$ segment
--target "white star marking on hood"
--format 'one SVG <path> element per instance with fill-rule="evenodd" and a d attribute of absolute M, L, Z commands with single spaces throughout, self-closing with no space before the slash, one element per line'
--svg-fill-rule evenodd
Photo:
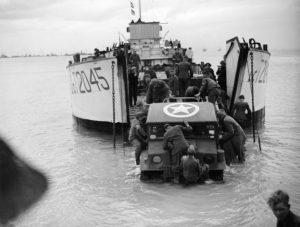
<path fill-rule="evenodd" d="M 165 114 L 171 117 L 180 118 L 187 118 L 193 116 L 199 112 L 199 106 L 191 103 L 171 103 L 164 106 L 163 111 Z"/>
<path fill-rule="evenodd" d="M 184 113 L 189 114 L 189 109 L 194 108 L 190 106 L 185 106 L 182 104 L 178 105 L 180 106 L 169 107 L 172 109 L 173 109 L 172 115 L 173 114 L 180 113 L 180 112 Z"/>

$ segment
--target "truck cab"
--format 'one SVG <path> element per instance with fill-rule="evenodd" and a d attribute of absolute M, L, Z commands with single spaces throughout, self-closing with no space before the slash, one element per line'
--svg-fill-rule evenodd
<path fill-rule="evenodd" d="M 225 164 L 224 151 L 218 148 L 219 128 L 214 105 L 208 102 L 198 102 L 194 101 L 190 102 L 183 102 L 182 101 L 176 102 L 155 103 L 150 104 L 146 123 L 147 129 L 148 144 L 147 149 L 142 152 L 141 157 L 140 170 L 141 168 L 141 180 L 146 181 L 166 181 L 170 180 L 173 176 L 171 171 L 170 152 L 163 149 L 164 129 L 164 125 L 167 123 L 173 126 L 176 125 L 184 125 L 183 121 L 188 121 L 190 125 L 193 129 L 191 133 L 183 134 L 189 143 L 195 145 L 196 153 L 195 157 L 202 163 L 205 163 L 209 165 L 209 177 L 213 180 L 223 180 L 223 171 L 225 168 Z"/>

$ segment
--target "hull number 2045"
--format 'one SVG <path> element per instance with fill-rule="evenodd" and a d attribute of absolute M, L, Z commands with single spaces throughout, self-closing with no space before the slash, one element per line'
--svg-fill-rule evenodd
<path fill-rule="evenodd" d="M 101 76 L 101 67 L 96 67 L 94 68 L 90 68 L 89 72 L 86 72 L 82 70 L 73 72 L 70 74 L 71 84 L 71 88 L 72 94 L 88 93 L 105 90 L 109 90 L 110 88 L 109 84 L 107 80 L 104 76 Z"/>

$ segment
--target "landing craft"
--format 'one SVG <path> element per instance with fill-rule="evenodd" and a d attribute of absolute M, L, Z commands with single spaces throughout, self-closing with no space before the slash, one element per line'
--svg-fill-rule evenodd
<path fill-rule="evenodd" d="M 248 101 L 252 112 L 255 123 L 262 124 L 265 119 L 265 105 L 266 89 L 268 78 L 268 71 L 270 56 L 267 45 L 260 46 L 262 45 L 251 38 L 247 44 L 245 40 L 242 44 L 236 36 L 226 42 L 226 52 L 225 56 L 227 81 L 227 94 L 229 97 L 229 109 L 230 111 L 240 95 L 243 94 Z"/>
<path fill-rule="evenodd" d="M 76 122 L 81 125 L 91 128 L 95 128 L 99 130 L 112 132 L 114 127 L 117 132 L 127 131 L 130 125 L 131 114 L 132 110 L 129 105 L 128 62 L 129 56 L 129 52 L 134 49 L 141 58 L 141 64 L 139 76 L 139 88 L 142 92 L 144 88 L 143 79 L 145 71 L 145 66 L 152 66 L 155 71 L 158 78 L 163 80 L 167 80 L 167 73 L 169 69 L 175 66 L 172 59 L 175 47 L 166 46 L 161 37 L 162 25 L 158 22 L 144 22 L 140 17 L 136 22 L 131 21 L 127 30 L 130 35 L 129 42 L 117 44 L 111 49 L 100 51 L 100 56 L 90 56 L 81 58 L 80 54 L 74 54 L 74 60 L 67 67 L 71 93 L 71 102 L 72 114 Z M 251 38 L 249 43 L 241 42 L 236 36 L 226 42 L 226 52 L 225 56 L 227 79 L 227 93 L 229 97 L 229 112 L 232 108 L 234 103 L 239 95 L 243 94 L 248 102 L 252 103 L 251 108 L 254 113 L 255 119 L 258 123 L 264 122 L 265 110 L 265 94 L 267 82 L 270 53 L 268 52 L 267 45 L 262 46 Z M 192 61 L 192 65 L 194 73 L 194 77 L 189 80 L 190 85 L 200 86 L 202 77 L 200 65 Z M 182 47 L 178 50 L 184 55 L 186 48 Z M 220 61 L 223 57 L 224 56 L 220 56 Z"/>

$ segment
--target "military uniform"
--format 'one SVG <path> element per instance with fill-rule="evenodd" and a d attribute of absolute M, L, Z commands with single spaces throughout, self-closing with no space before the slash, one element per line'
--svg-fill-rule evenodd
<path fill-rule="evenodd" d="M 236 121 L 240 124 L 242 128 L 245 128 L 247 126 L 248 120 L 251 116 L 251 111 L 247 102 L 236 102 L 233 107 L 232 112 L 232 114 L 231 114 Z M 247 116 L 245 113 L 246 109 L 247 111 Z"/>
<path fill-rule="evenodd" d="M 227 92 L 227 88 L 226 69 L 225 65 L 221 65 L 218 69 L 216 73 L 218 76 L 218 83 L 222 89 L 226 92 Z"/>
<path fill-rule="evenodd" d="M 184 178 L 184 182 L 187 184 L 191 184 L 199 182 L 200 180 L 203 181 L 208 177 L 208 165 L 202 165 L 200 164 L 198 159 L 196 159 L 193 155 L 189 155 L 187 156 L 183 156 L 181 160 L 180 169 Z"/>
<path fill-rule="evenodd" d="M 278 220 L 277 223 L 277 227 L 300 227 L 300 217 L 296 215 L 290 211 L 287 217 L 283 220 Z"/>
<path fill-rule="evenodd" d="M 168 78 L 168 84 L 172 93 L 173 96 L 179 96 L 179 84 L 178 79 L 176 75 L 174 75 Z"/>
<path fill-rule="evenodd" d="M 137 119 L 133 119 L 129 133 L 129 140 L 132 145 L 135 146 L 135 154 L 136 164 L 139 165 L 140 163 L 140 157 L 142 150 L 146 148 L 147 143 L 146 139 L 146 135 L 145 131 L 142 127 L 140 121 Z"/>
<path fill-rule="evenodd" d="M 130 56 L 129 61 L 133 66 L 137 67 L 137 69 L 139 69 L 140 59 L 139 55 L 135 53 L 134 53 Z"/>
<path fill-rule="evenodd" d="M 176 72 L 177 77 L 178 75 L 179 85 L 179 96 L 182 97 L 184 96 L 186 90 L 189 85 L 189 78 L 193 77 L 193 71 L 191 66 L 189 62 L 184 61 L 179 63 Z"/>
<path fill-rule="evenodd" d="M 200 89 L 199 89 L 201 94 L 206 94 L 208 97 L 208 102 L 215 104 L 215 103 L 220 95 L 221 95 L 221 92 L 219 84 L 217 84 L 217 82 L 210 78 L 208 77 L 210 76 L 205 75 L 203 79 L 202 78 L 202 83 Z"/>
<path fill-rule="evenodd" d="M 223 129 L 224 133 L 223 137 L 219 141 L 223 148 L 225 153 L 226 164 L 229 166 L 232 161 L 237 155 L 240 162 L 241 162 L 245 161 L 244 152 L 244 145 L 246 140 L 246 136 L 243 130 L 239 124 L 231 117 L 227 115 L 219 113 L 218 112 L 219 122 Z"/>
<path fill-rule="evenodd" d="M 130 62 L 132 66 L 136 67 L 136 73 L 137 77 L 139 77 L 139 73 L 140 61 L 141 61 L 139 55 L 137 53 L 133 53 L 129 58 L 129 62 Z"/>
<path fill-rule="evenodd" d="M 149 104 L 154 103 L 158 103 L 163 102 L 164 99 L 169 97 L 170 88 L 169 87 L 165 81 L 157 79 L 152 79 L 150 82 L 147 92 L 146 97 L 146 103 Z"/>
<path fill-rule="evenodd" d="M 181 53 L 179 52 L 175 52 L 173 55 L 173 61 L 174 63 L 178 63 L 182 61 L 183 59 L 183 57 Z"/>
<path fill-rule="evenodd" d="M 129 76 L 128 74 L 129 80 L 129 103 L 131 107 L 136 105 L 137 100 L 138 82 L 137 68 L 136 67 L 132 67 L 129 72 Z"/>
<path fill-rule="evenodd" d="M 172 171 L 174 175 L 175 178 L 180 176 L 179 175 L 179 167 L 181 158 L 183 154 L 185 154 L 189 146 L 189 144 L 185 138 L 183 133 L 184 131 L 191 132 L 193 128 L 189 126 L 185 127 L 180 125 L 175 125 L 168 129 L 164 135 L 163 145 L 163 149 L 170 150 L 171 154 L 171 161 Z"/>

